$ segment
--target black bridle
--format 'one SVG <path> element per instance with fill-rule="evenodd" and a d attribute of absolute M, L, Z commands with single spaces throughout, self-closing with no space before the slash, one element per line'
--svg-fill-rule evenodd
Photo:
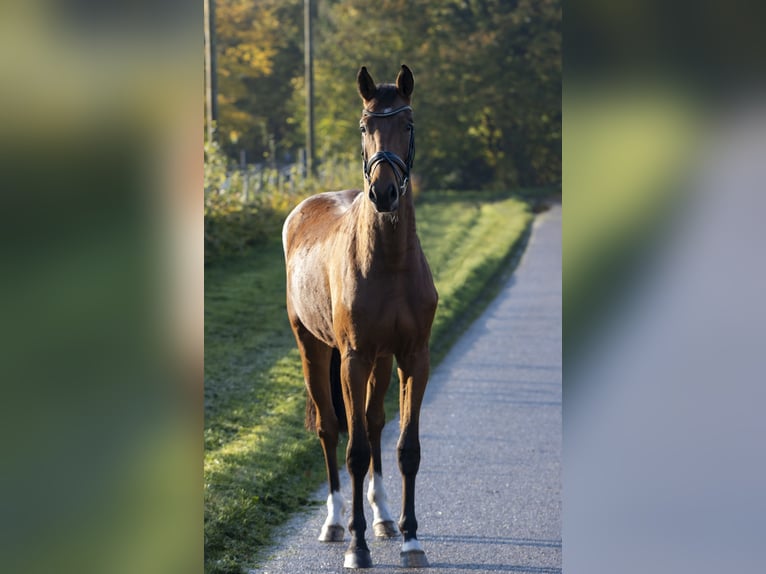
<path fill-rule="evenodd" d="M 414 136 L 414 126 L 410 124 L 410 137 L 408 149 L 408 154 L 406 163 L 399 156 L 392 152 L 388 151 L 379 151 L 367 160 L 364 144 L 364 137 L 362 137 L 362 147 L 363 169 L 365 179 L 369 184 L 371 175 L 377 165 L 385 162 L 392 168 L 399 187 L 400 195 L 404 195 L 406 191 L 409 181 L 410 171 L 413 164 L 415 151 Z M 404 111 L 413 110 L 408 104 L 392 110 L 390 109 L 380 112 L 375 112 L 367 110 L 363 110 L 363 117 L 370 117 L 381 118 L 390 117 Z"/>

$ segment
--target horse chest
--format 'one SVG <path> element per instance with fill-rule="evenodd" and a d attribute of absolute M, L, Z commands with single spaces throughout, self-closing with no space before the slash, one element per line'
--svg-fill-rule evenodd
<path fill-rule="evenodd" d="M 433 318 L 436 302 L 429 290 L 419 291 L 412 286 L 379 283 L 365 291 L 364 285 L 357 286 L 356 297 L 348 309 L 349 324 L 355 333 L 355 346 L 376 348 L 380 352 L 395 352 L 404 347 L 415 345 L 427 337 Z"/>

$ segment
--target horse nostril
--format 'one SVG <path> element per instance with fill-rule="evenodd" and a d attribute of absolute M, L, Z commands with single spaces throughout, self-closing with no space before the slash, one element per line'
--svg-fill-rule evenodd
<path fill-rule="evenodd" d="M 392 202 L 396 200 L 397 198 L 397 193 L 396 188 L 394 184 L 390 184 L 388 189 L 390 198 Z"/>
<path fill-rule="evenodd" d="M 375 191 L 375 187 L 373 184 L 370 188 L 369 195 L 368 195 L 370 200 L 374 203 L 376 203 L 376 199 L 377 199 Z"/>

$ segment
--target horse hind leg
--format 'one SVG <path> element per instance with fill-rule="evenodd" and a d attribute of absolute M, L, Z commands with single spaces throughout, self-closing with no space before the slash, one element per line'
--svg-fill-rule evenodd
<path fill-rule="evenodd" d="M 317 432 L 324 454 L 329 487 L 327 502 L 328 513 L 317 540 L 324 542 L 339 542 L 344 540 L 343 515 L 345 511 L 344 499 L 341 494 L 337 460 L 337 446 L 340 427 L 333 404 L 331 389 L 331 369 L 332 349 L 314 337 L 299 321 L 291 321 L 301 356 L 307 394 L 307 408 L 306 425 L 309 430 Z"/>
<path fill-rule="evenodd" d="M 398 537 L 400 533 L 388 507 L 388 497 L 384 486 L 382 474 L 381 436 L 385 421 L 384 400 L 391 378 L 393 357 L 382 357 L 377 360 L 371 376 L 368 382 L 366 414 L 368 437 L 370 442 L 372 459 L 370 470 L 370 479 L 367 494 L 367 498 L 373 511 L 373 531 L 376 537 L 388 539 Z"/>
<path fill-rule="evenodd" d="M 331 480 L 329 479 L 331 486 L 327 501 L 328 514 L 320 532 L 319 541 L 326 542 L 342 542 L 344 538 L 344 529 L 342 522 L 346 507 L 345 502 L 339 488 L 333 489 Z M 330 380 L 330 393 L 339 431 L 346 431 L 347 427 L 345 410 L 340 383 L 340 355 L 338 349 L 332 349 L 329 374 Z M 337 475 L 337 437 L 332 450 L 334 461 L 331 466 Z M 326 448 L 323 442 L 323 449 L 330 448 L 329 443 Z M 330 475 L 329 462 L 328 463 L 328 476 Z"/>

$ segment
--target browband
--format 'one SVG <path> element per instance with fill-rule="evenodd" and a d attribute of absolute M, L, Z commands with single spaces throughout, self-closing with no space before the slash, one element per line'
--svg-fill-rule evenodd
<path fill-rule="evenodd" d="M 384 111 L 378 112 L 363 109 L 363 116 L 368 117 L 387 117 L 392 116 L 404 111 L 412 111 L 411 106 L 407 105 L 394 109 L 386 108 Z"/>

